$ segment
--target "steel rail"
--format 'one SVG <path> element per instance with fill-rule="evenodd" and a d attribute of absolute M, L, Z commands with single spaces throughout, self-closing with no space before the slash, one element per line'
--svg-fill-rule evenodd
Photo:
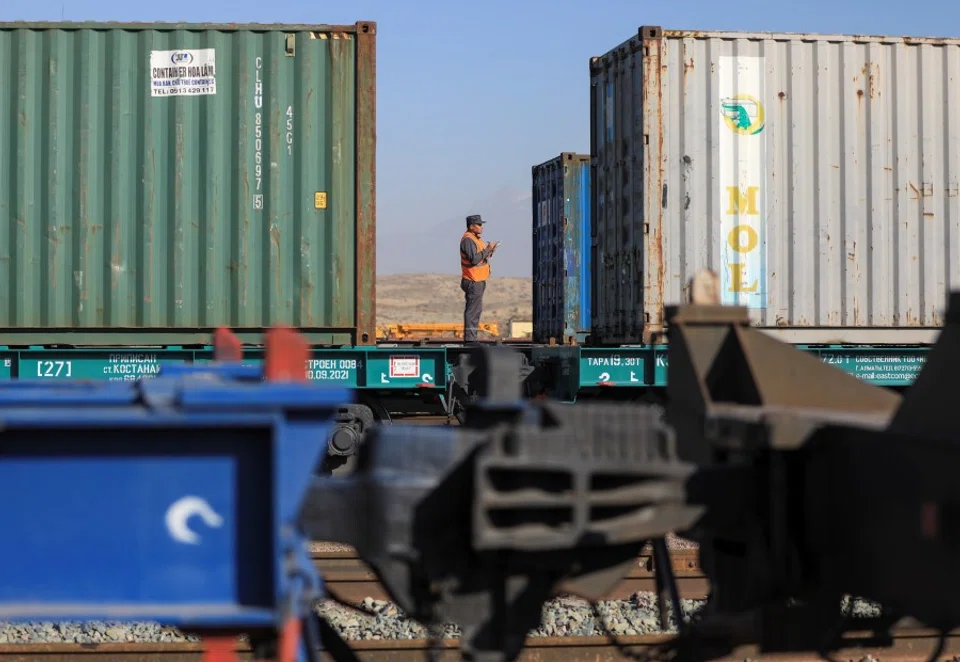
<path fill-rule="evenodd" d="M 359 559 L 353 549 L 345 549 L 329 551 L 312 550 L 311 555 L 318 570 L 324 578 L 326 590 L 340 600 L 352 603 L 360 603 L 366 598 L 388 601 L 389 597 L 371 569 Z M 697 549 L 671 550 L 671 562 L 681 597 L 695 599 L 705 598 L 708 593 L 709 583 L 699 564 Z M 628 574 L 604 599 L 625 599 L 638 592 L 645 591 L 655 591 L 654 559 L 651 553 L 643 553 L 638 558 L 637 564 Z"/>
<path fill-rule="evenodd" d="M 203 645 L 199 643 L 176 642 L 172 643 L 117 643 L 83 644 L 47 643 L 29 644 L 0 644 L 0 662 L 201 662 Z M 667 642 L 671 635 L 656 634 L 618 637 L 529 637 L 518 662 L 626 662 L 630 655 Z M 833 654 L 835 660 L 863 659 L 868 657 L 885 662 L 910 662 L 928 659 L 937 648 L 939 633 L 930 629 L 910 628 L 894 631 L 891 645 L 885 648 L 872 645 L 866 633 L 847 636 L 851 645 Z M 429 641 L 420 639 L 384 639 L 347 642 L 363 662 L 423 662 L 429 649 Z M 754 646 L 743 646 L 722 660 L 774 660 L 778 662 L 806 662 L 820 659 L 814 654 L 779 653 L 763 654 Z M 460 662 L 459 640 L 444 640 L 436 644 L 441 662 Z M 960 631 L 947 633 L 944 648 L 937 660 L 950 660 L 960 656 Z M 236 650 L 242 660 L 252 660 L 250 648 L 239 640 Z"/>

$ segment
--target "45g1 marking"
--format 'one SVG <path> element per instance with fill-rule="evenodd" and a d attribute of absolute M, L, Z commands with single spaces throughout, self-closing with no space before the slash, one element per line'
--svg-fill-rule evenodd
<path fill-rule="evenodd" d="M 293 134 L 293 129 L 294 123 L 292 106 L 288 106 L 285 114 L 287 118 L 286 121 L 286 130 L 285 139 L 288 155 L 292 156 Z"/>

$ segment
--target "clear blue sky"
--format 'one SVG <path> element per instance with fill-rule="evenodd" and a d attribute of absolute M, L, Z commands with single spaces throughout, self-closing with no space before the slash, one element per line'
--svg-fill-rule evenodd
<path fill-rule="evenodd" d="M 960 36 L 960 16 L 956 4 L 941 0 L 808 0 L 801 2 L 742 0 L 737 2 L 610 0 L 489 0 L 473 3 L 460 0 L 346 0 L 339 2 L 291 0 L 192 0 L 179 2 L 140 0 L 0 0 L 1 20 L 174 21 L 349 24 L 364 19 L 378 22 L 378 265 L 381 273 L 424 272 L 457 273 L 457 246 L 465 214 L 480 213 L 488 220 L 487 237 L 505 242 L 497 257 L 496 274 L 530 276 L 530 167 L 564 151 L 589 152 L 589 57 L 607 52 L 646 24 L 681 29 L 854 33 L 929 36 Z"/>

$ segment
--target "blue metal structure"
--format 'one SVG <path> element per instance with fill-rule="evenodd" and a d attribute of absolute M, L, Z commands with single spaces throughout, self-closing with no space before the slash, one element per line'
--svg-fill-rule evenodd
<path fill-rule="evenodd" d="M 286 373 L 269 357 L 265 368 L 240 365 L 165 366 L 158 377 L 134 382 L 0 381 L 0 519 L 4 524 L 4 544 L 0 546 L 0 620 L 153 620 L 189 631 L 278 632 L 306 618 L 322 589 L 296 520 L 316 465 L 321 461 L 333 410 L 352 399 L 349 390 L 305 382 L 303 355 L 292 352 Z"/>
<path fill-rule="evenodd" d="M 590 195 L 590 156 L 566 152 L 532 168 L 533 235 L 532 240 L 533 300 L 533 341 L 546 344 L 551 338 L 558 342 L 583 342 L 590 330 L 591 312 L 590 266 L 591 262 Z"/>

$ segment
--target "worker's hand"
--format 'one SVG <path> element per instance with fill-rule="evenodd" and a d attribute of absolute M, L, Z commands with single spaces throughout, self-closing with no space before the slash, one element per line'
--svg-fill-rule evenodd
<path fill-rule="evenodd" d="M 501 242 L 493 242 L 489 245 L 490 255 L 492 255 L 496 250 Z"/>

